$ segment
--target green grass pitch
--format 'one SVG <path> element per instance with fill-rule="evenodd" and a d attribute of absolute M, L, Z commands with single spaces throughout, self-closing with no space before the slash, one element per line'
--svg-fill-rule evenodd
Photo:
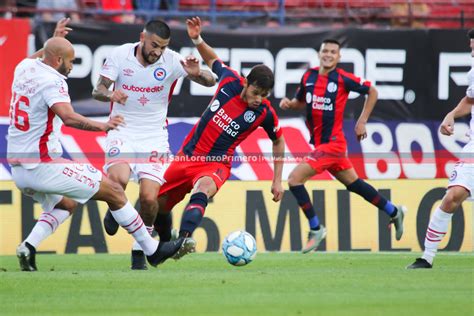
<path fill-rule="evenodd" d="M 420 315 L 473 315 L 474 307 L 473 284 L 474 254 L 438 254 L 433 270 L 406 270 L 405 266 L 413 261 L 418 254 L 408 253 L 343 253 L 317 253 L 306 255 L 295 253 L 259 253 L 255 261 L 245 267 L 232 267 L 219 253 L 192 254 L 176 262 L 171 260 L 156 268 L 151 268 L 147 271 L 132 271 L 128 269 L 129 255 L 37 255 L 39 273 L 19 272 L 16 256 L 0 256 L 0 315 L 240 315 L 395 315 L 399 316 Z"/>

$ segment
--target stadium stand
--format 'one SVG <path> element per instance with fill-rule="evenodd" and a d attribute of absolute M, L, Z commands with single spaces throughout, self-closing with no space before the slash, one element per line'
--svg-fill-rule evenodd
<path fill-rule="evenodd" d="M 212 23 L 229 22 L 229 18 L 263 24 L 273 21 L 280 25 L 293 25 L 300 26 L 304 24 L 312 26 L 360 25 L 370 27 L 468 28 L 474 26 L 474 6 L 472 0 L 432 0 L 428 1 L 418 0 L 163 0 L 159 1 L 145 0 L 76 0 L 82 17 L 113 16 L 116 20 L 117 15 L 132 13 L 145 19 L 156 17 L 179 19 L 194 15 L 199 15 Z M 8 17 L 31 15 L 46 12 L 54 13 L 62 12 L 71 14 L 75 12 L 67 9 L 38 10 L 35 0 L 25 0 L 19 1 L 5 0 L 0 3 L 0 13 Z"/>

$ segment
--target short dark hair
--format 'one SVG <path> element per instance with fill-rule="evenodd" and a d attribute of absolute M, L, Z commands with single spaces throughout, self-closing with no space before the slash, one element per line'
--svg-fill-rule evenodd
<path fill-rule="evenodd" d="M 341 43 L 337 40 L 332 38 L 326 38 L 328 39 L 324 39 L 321 44 L 321 45 L 324 44 L 330 43 L 338 45 L 340 47 L 341 47 Z"/>
<path fill-rule="evenodd" d="M 253 67 L 250 72 L 246 78 L 249 85 L 252 85 L 265 90 L 268 91 L 272 90 L 274 85 L 274 75 L 271 69 L 267 65 L 261 64 Z"/>
<path fill-rule="evenodd" d="M 470 39 L 474 39 L 474 27 L 472 30 L 471 28 L 468 32 L 468 36 Z"/>
<path fill-rule="evenodd" d="M 158 35 L 160 38 L 165 39 L 169 39 L 171 34 L 171 32 L 169 26 L 164 22 L 160 20 L 152 20 L 148 22 L 147 22 L 144 28 L 144 32 L 152 33 Z"/>

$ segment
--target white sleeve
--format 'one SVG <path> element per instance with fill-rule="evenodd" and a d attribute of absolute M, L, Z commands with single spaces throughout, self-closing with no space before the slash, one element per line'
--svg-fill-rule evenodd
<path fill-rule="evenodd" d="M 43 97 L 49 107 L 53 106 L 54 104 L 63 102 L 67 103 L 71 103 L 70 97 L 68 93 L 68 86 L 64 79 L 57 79 L 46 86 L 43 91 Z"/>
<path fill-rule="evenodd" d="M 102 66 L 100 71 L 100 75 L 105 77 L 113 81 L 116 81 L 119 73 L 119 66 L 118 49 L 113 49 L 112 53 L 106 60 Z"/>
<path fill-rule="evenodd" d="M 181 64 L 180 60 L 184 60 L 184 57 L 180 54 L 176 52 L 175 51 L 173 55 L 174 61 L 174 67 L 173 72 L 175 76 L 175 79 L 188 76 L 188 74 L 185 70 Z"/>
<path fill-rule="evenodd" d="M 468 76 L 468 87 L 466 91 L 466 96 L 470 98 L 474 98 L 474 68 L 473 68 L 469 71 Z"/>

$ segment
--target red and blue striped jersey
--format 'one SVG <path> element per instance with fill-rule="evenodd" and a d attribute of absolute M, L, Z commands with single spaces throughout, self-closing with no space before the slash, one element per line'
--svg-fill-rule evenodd
<path fill-rule="evenodd" d="M 251 108 L 241 99 L 240 95 L 243 89 L 244 78 L 239 75 L 236 71 L 223 64 L 222 61 L 216 60 L 212 66 L 213 72 L 218 76 L 219 82 L 216 92 L 209 105 L 184 141 L 181 151 L 188 156 L 200 156 L 222 158 L 221 162 L 233 157 L 235 149 L 246 137 L 259 127 L 263 127 L 270 139 L 275 140 L 281 136 L 282 132 L 279 126 L 278 118 L 273 108 L 268 100 L 264 99 L 260 105 L 255 109 Z"/>
<path fill-rule="evenodd" d="M 354 75 L 339 68 L 337 68 L 325 75 L 319 74 L 319 67 L 315 67 L 307 70 L 302 77 L 301 81 L 296 93 L 295 98 L 306 103 L 306 123 L 311 135 L 311 144 L 318 145 L 333 142 L 343 142 L 345 148 L 346 141 L 343 131 L 343 116 L 348 97 L 350 90 L 362 94 L 367 94 L 371 85 L 369 81 L 362 80 Z"/>

